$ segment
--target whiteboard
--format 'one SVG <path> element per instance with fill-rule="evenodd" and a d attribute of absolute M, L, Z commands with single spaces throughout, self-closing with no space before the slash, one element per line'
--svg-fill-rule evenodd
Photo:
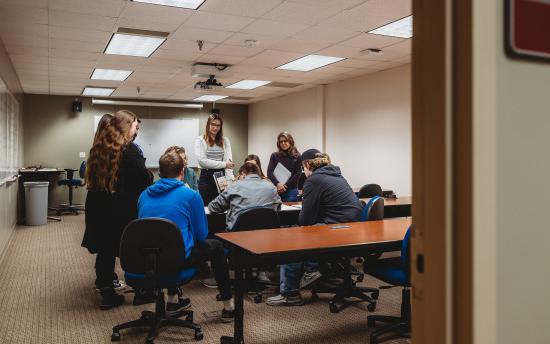
<path fill-rule="evenodd" d="M 146 159 L 146 166 L 150 168 L 158 168 L 158 163 L 159 159 L 168 147 L 175 145 L 184 147 L 188 158 L 188 163 L 190 167 L 198 167 L 197 159 L 194 150 L 194 143 L 199 134 L 199 119 L 154 119 L 140 118 L 141 122 L 139 132 L 135 142 L 142 150 Z M 100 119 L 102 116 L 94 116 L 94 134 Z"/>

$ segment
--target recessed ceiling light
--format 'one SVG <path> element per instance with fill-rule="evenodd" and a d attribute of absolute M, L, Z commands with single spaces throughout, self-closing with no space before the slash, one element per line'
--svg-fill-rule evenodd
<path fill-rule="evenodd" d="M 229 96 L 215 95 L 204 95 L 194 99 L 194 101 L 210 101 L 214 102 L 221 99 L 227 98 Z"/>
<path fill-rule="evenodd" d="M 406 17 L 383 26 L 366 33 L 388 36 L 403 38 L 411 38 L 413 34 L 413 29 L 412 25 L 413 23 L 413 19 L 412 15 L 407 17 Z"/>
<path fill-rule="evenodd" d="M 135 2 L 147 3 L 151 4 L 160 5 L 183 8 L 192 9 L 196 10 L 205 0 L 132 0 Z"/>
<path fill-rule="evenodd" d="M 91 79 L 98 80 L 106 80 L 123 81 L 127 79 L 133 72 L 132 70 L 124 70 L 104 69 L 96 68 L 93 73 L 91 77 Z"/>
<path fill-rule="evenodd" d="M 298 71 L 309 71 L 331 64 L 345 59 L 346 58 L 338 57 L 327 56 L 317 55 L 308 55 L 301 58 L 280 66 L 275 69 L 291 70 Z"/>
<path fill-rule="evenodd" d="M 82 95 L 87 96 L 110 96 L 115 90 L 115 88 L 109 88 L 89 87 L 85 87 L 82 93 Z"/>
<path fill-rule="evenodd" d="M 105 51 L 105 54 L 122 55 L 144 57 L 149 57 L 166 39 L 169 33 L 151 31 L 119 28 L 118 32 L 113 34 Z"/>
<path fill-rule="evenodd" d="M 270 83 L 272 81 L 258 80 L 243 80 L 236 83 L 230 85 L 225 88 L 238 89 L 245 89 L 249 90 L 250 89 L 254 89 L 258 87 L 263 86 Z"/>

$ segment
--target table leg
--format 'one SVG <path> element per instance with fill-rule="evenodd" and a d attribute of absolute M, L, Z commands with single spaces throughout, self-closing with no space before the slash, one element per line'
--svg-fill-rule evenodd
<path fill-rule="evenodd" d="M 242 254 L 238 248 L 234 248 L 235 284 L 235 308 L 234 331 L 234 337 L 224 336 L 221 337 L 221 344 L 244 344 L 244 306 L 243 302 L 244 284 L 244 270 L 242 266 Z"/>

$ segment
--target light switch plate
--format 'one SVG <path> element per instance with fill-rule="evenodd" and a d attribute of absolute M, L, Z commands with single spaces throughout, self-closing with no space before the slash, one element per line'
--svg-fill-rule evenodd
<path fill-rule="evenodd" d="M 81 158 L 85 158 L 86 157 L 86 153 L 84 152 L 79 152 L 79 157 Z"/>

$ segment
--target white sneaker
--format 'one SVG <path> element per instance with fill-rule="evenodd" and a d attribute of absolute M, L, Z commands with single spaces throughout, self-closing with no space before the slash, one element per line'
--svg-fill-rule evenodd
<path fill-rule="evenodd" d="M 278 295 L 267 298 L 266 304 L 272 306 L 299 306 L 304 304 L 303 300 L 300 295 L 294 296 L 285 296 L 281 294 L 279 295 Z"/>
<path fill-rule="evenodd" d="M 315 271 L 311 272 L 304 272 L 300 281 L 300 285 L 299 288 L 302 289 L 309 285 L 313 283 L 317 280 L 322 277 L 322 274 L 318 271 Z"/>

